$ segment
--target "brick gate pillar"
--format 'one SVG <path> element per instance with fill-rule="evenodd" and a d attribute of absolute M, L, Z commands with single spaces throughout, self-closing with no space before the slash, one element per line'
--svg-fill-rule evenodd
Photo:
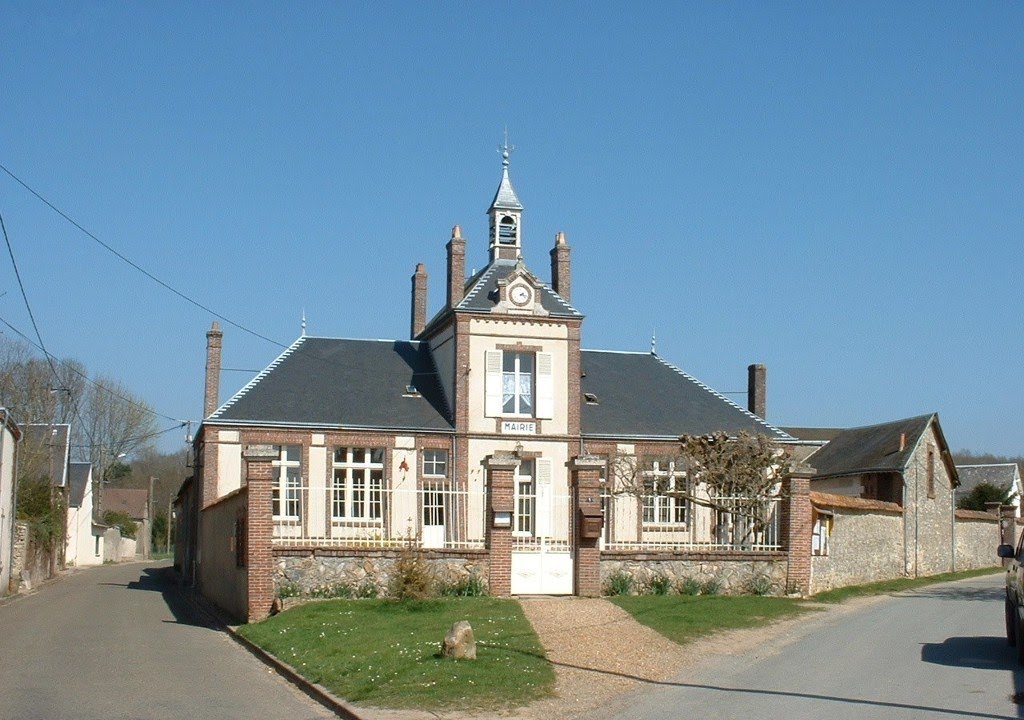
<path fill-rule="evenodd" d="M 788 556 L 787 591 L 805 595 L 809 594 L 811 585 L 811 555 L 812 509 L 810 499 L 810 480 L 816 472 L 808 466 L 797 466 L 782 482 L 781 516 L 780 531 Z"/>
<path fill-rule="evenodd" d="M 487 543 L 489 551 L 489 591 L 492 596 L 505 597 L 511 595 L 511 566 L 512 534 L 514 518 L 514 473 L 520 462 L 520 457 L 510 454 L 495 454 L 488 457 L 483 461 L 488 473 L 488 508 Z"/>
<path fill-rule="evenodd" d="M 273 528 L 272 505 L 273 460 L 279 456 L 272 445 L 250 445 L 245 448 L 247 491 L 248 498 L 246 564 L 247 622 L 254 622 L 267 618 L 274 602 L 272 540 Z"/>
<path fill-rule="evenodd" d="M 603 459 L 593 456 L 580 456 L 571 460 L 569 466 L 573 478 L 575 524 L 574 541 L 574 588 L 576 596 L 599 597 L 601 593 L 600 556 L 599 545 L 603 521 L 601 503 L 600 475 L 605 463 Z"/>

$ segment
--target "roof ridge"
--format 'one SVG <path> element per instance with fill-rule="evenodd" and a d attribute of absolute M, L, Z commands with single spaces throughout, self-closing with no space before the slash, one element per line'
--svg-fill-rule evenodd
<path fill-rule="evenodd" d="M 304 338 L 308 340 L 323 340 L 336 341 L 357 342 L 408 343 L 417 345 L 425 341 L 410 339 L 371 338 L 334 337 L 330 336 L 315 336 L 305 335 Z"/>
<path fill-rule="evenodd" d="M 961 469 L 965 468 L 984 467 L 1018 467 L 1017 462 L 1008 462 L 1006 463 L 997 463 L 957 464 L 957 467 Z"/>
<path fill-rule="evenodd" d="M 640 351 L 618 350 L 592 349 L 581 349 L 581 352 L 596 353 L 621 354 L 628 355 L 642 355 L 646 356 L 652 354 L 648 351 Z"/>
<path fill-rule="evenodd" d="M 273 361 L 255 376 L 244 386 L 209 416 L 207 419 L 214 419 L 232 406 L 248 393 L 255 385 L 263 379 L 285 359 L 291 355 L 310 336 L 300 336 Z"/>
<path fill-rule="evenodd" d="M 684 371 L 678 367 L 668 362 L 655 353 L 649 353 L 653 358 L 675 372 L 694 383 L 699 387 L 710 393 L 717 398 L 731 405 L 735 408 L 739 410 L 758 423 L 780 435 L 779 440 L 795 440 L 797 439 L 779 428 L 768 423 L 762 418 L 751 412 L 743 408 L 732 400 Z"/>

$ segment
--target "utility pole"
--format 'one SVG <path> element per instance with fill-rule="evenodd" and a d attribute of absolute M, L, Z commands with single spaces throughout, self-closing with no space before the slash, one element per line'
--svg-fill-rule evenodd
<path fill-rule="evenodd" d="M 147 551 L 147 559 L 152 559 L 153 554 L 152 543 L 152 529 L 155 518 L 154 491 L 154 484 L 157 479 L 153 476 L 149 476 L 148 511 L 148 519 L 146 531 L 148 536 L 144 540 Z"/>

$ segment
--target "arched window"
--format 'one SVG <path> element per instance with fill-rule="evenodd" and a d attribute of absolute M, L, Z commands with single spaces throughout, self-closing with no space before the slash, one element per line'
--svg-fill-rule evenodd
<path fill-rule="evenodd" d="M 516 226 L 515 219 L 510 216 L 503 216 L 499 223 L 498 235 L 500 243 L 513 244 L 516 240 Z"/>

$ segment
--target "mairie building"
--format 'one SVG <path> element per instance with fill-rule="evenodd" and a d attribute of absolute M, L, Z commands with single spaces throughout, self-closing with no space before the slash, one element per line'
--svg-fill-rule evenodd
<path fill-rule="evenodd" d="M 485 243 L 470 242 L 456 225 L 446 245 L 445 305 L 429 315 L 426 266 L 418 263 L 412 276 L 410 340 L 366 340 L 302 336 L 222 404 L 218 393 L 223 335 L 216 323 L 207 334 L 205 416 L 194 438 L 194 474 L 179 498 L 192 542 L 182 543 L 176 563 L 210 600 L 248 620 L 266 615 L 277 596 L 294 592 L 386 592 L 395 556 L 412 547 L 429 560 L 438 577 L 453 584 L 472 577 L 494 594 L 600 594 L 603 577 L 638 558 L 667 557 L 707 561 L 734 551 L 729 514 L 686 499 L 707 490 L 693 485 L 678 460 L 680 434 L 761 433 L 784 444 L 794 439 L 764 421 L 764 367 L 750 366 L 747 410 L 654 353 L 582 349 L 585 315 L 572 304 L 570 248 L 563 233 L 556 233 L 548 278 L 542 279 L 523 263 L 523 206 L 511 182 L 506 148 L 498 188 L 488 210 L 487 265 L 467 278 L 467 254 L 482 255 Z M 747 556 L 769 563 L 784 554 L 778 516 L 744 546 Z"/>

